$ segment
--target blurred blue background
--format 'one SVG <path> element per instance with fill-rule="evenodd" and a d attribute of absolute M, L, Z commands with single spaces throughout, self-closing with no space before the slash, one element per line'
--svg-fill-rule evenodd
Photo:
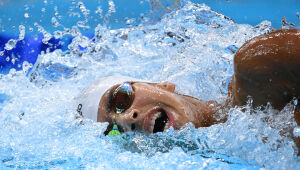
<path fill-rule="evenodd" d="M 18 70 L 22 69 L 23 60 L 33 64 L 41 51 L 60 49 L 66 49 L 66 45 L 71 41 L 72 36 L 63 36 L 63 39 L 59 39 L 51 38 L 47 44 L 42 43 L 43 35 L 38 32 L 38 27 L 42 28 L 46 31 L 53 35 L 54 31 L 62 30 L 77 25 L 81 33 L 90 37 L 93 35 L 95 27 L 99 24 L 105 25 L 111 29 L 134 26 L 143 23 L 153 24 L 158 21 L 162 15 L 170 10 L 161 7 L 157 4 L 157 9 L 150 4 L 151 0 L 96 0 L 82 1 L 84 5 L 80 5 L 80 1 L 76 0 L 2 0 L 0 3 L 0 55 L 0 73 L 7 73 L 12 67 Z M 300 0 L 201 0 L 190 0 L 195 3 L 204 3 L 211 7 L 211 9 L 231 18 L 237 23 L 244 24 L 249 24 L 254 26 L 265 20 L 271 21 L 274 28 L 281 28 L 282 17 L 286 17 L 286 22 L 291 22 L 296 25 L 300 25 L 299 13 L 300 9 Z M 25 37 L 23 41 L 18 41 L 15 48 L 11 50 L 4 50 L 5 44 L 11 39 L 18 39 L 20 33 L 19 29 L 19 25 L 25 26 Z M 159 2 L 165 6 L 173 7 L 175 0 L 161 0 L 156 2 L 153 0 L 154 4 Z"/>

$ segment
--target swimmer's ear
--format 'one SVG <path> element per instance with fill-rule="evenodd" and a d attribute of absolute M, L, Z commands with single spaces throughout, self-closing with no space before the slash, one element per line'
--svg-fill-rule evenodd
<path fill-rule="evenodd" d="M 167 82 L 162 82 L 164 83 L 157 83 L 157 87 L 158 87 L 162 89 L 166 90 L 170 92 L 174 92 L 175 90 L 175 84 Z"/>

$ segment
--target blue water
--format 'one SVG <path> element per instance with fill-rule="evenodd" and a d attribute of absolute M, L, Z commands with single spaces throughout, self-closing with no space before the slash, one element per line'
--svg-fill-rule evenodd
<path fill-rule="evenodd" d="M 144 13 L 148 19 L 136 23 L 126 20 L 125 27 L 117 28 L 110 24 L 112 20 L 95 22 L 82 24 L 71 24 L 74 20 L 57 19 L 63 27 L 54 25 L 51 29 L 43 25 L 44 21 L 33 27 L 36 32 L 39 27 L 39 37 L 27 30 L 31 25 L 26 23 L 26 18 L 23 24 L 26 28 L 26 35 L 23 41 L 18 24 L 16 30 L 17 36 L 11 36 L 19 42 L 37 41 L 31 46 L 38 51 L 44 50 L 34 62 L 19 61 L 20 69 L 8 69 L 0 78 L 0 169 L 13 169 L 17 168 L 28 169 L 141 169 L 258 169 L 297 169 L 300 165 L 300 160 L 295 153 L 297 149 L 291 137 L 291 133 L 296 126 L 293 116 L 293 102 L 280 112 L 273 110 L 271 106 L 263 110 L 252 108 L 250 99 L 248 106 L 233 108 L 220 112 L 219 116 L 228 115 L 228 122 L 209 127 L 195 129 L 191 123 L 176 131 L 171 129 L 166 132 L 154 134 L 134 133 L 125 133 L 119 137 L 111 137 L 102 135 L 108 124 L 84 120 L 84 125 L 74 118 L 76 112 L 73 101 L 82 89 L 98 77 L 119 74 L 156 82 L 167 81 L 175 83 L 178 92 L 194 96 L 201 99 L 223 102 L 227 95 L 227 86 L 233 71 L 232 67 L 234 51 L 250 38 L 272 30 L 272 23 L 265 20 L 256 26 L 236 23 L 219 13 L 215 12 L 208 6 L 187 1 L 178 7 L 151 13 L 151 8 L 146 0 L 143 5 L 148 6 L 150 13 Z M 81 21 L 90 16 L 97 8 L 84 3 L 80 11 L 79 1 L 72 1 L 68 4 L 81 15 L 77 21 Z M 103 15 L 121 10 L 116 1 L 110 1 L 110 9 L 105 8 L 109 3 L 103 3 Z M 36 2 L 47 7 L 57 6 L 58 2 L 48 0 L 47 2 Z M 56 35 L 54 31 L 61 31 L 59 42 L 55 42 L 50 38 Z M 56 15 L 52 13 L 44 16 L 50 22 Z M 18 62 L 18 57 L 9 57 L 9 63 Z M 55 50 L 53 48 L 47 49 L 51 44 L 63 46 Z M 6 52 L 14 50 L 8 43 Z M 91 27 L 86 33 L 85 26 Z M 84 9 L 91 10 L 89 15 Z M 70 33 L 63 28 L 70 28 Z M 8 58 L 7 53 L 1 57 Z"/>

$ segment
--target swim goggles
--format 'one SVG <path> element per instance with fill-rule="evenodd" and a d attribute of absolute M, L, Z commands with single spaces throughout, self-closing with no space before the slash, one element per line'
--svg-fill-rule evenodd
<path fill-rule="evenodd" d="M 111 100 L 110 101 L 111 107 L 115 112 L 116 114 L 112 117 L 113 126 L 112 130 L 107 134 L 110 136 L 116 136 L 120 135 L 120 132 L 116 123 L 115 118 L 115 117 L 119 115 L 129 108 L 130 108 L 134 98 L 134 92 L 132 86 L 132 84 L 135 82 L 123 82 L 119 87 L 114 90 L 111 96 Z"/>

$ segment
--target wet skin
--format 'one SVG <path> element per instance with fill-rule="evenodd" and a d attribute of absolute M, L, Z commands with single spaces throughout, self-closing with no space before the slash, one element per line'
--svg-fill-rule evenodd
<path fill-rule="evenodd" d="M 134 99 L 130 107 L 121 114 L 116 116 L 114 109 L 110 108 L 110 104 L 109 104 L 112 92 L 120 85 L 115 85 L 105 92 L 99 104 L 98 117 L 98 122 L 111 122 L 114 115 L 116 122 L 123 131 L 129 131 L 133 130 L 144 131 L 151 133 L 153 132 L 154 126 L 153 120 L 157 119 L 156 115 L 159 112 L 164 112 L 168 118 L 168 128 L 171 126 L 178 129 L 185 125 L 186 123 L 191 122 L 197 127 L 209 126 L 214 123 L 213 115 L 216 110 L 217 103 L 213 101 L 205 102 L 195 98 L 174 93 L 175 85 L 170 83 L 149 83 L 137 82 L 132 84 L 134 92 Z M 163 129 L 159 130 L 163 132 Z"/>
<path fill-rule="evenodd" d="M 255 37 L 244 44 L 236 53 L 234 57 L 234 74 L 231 82 L 229 86 L 229 98 L 232 100 L 233 106 L 246 104 L 250 95 L 252 97 L 254 106 L 262 106 L 270 102 L 275 109 L 281 109 L 295 97 L 300 99 L 300 30 L 278 30 L 267 34 Z M 116 117 L 116 122 L 124 131 L 137 130 L 147 131 L 152 134 L 153 130 L 150 122 L 156 112 L 164 111 L 168 117 L 170 126 L 178 129 L 190 121 L 197 127 L 209 126 L 219 122 L 214 119 L 214 113 L 218 110 L 220 105 L 213 101 L 202 101 L 195 98 L 174 93 L 175 85 L 168 83 L 157 84 L 151 83 L 134 83 L 133 88 L 135 92 L 134 100 L 130 108 L 120 115 Z M 110 122 L 115 113 L 112 109 L 108 107 L 109 99 L 112 90 L 120 85 L 116 85 L 108 90 L 102 97 L 99 105 L 98 118 L 98 122 Z M 300 110 L 297 106 L 295 113 L 295 120 L 300 126 Z M 294 140 L 300 149 L 300 138 Z"/>
<path fill-rule="evenodd" d="M 248 95 L 252 97 L 254 106 L 266 105 L 269 101 L 275 109 L 280 110 L 294 98 L 300 99 L 300 30 L 279 30 L 263 35 L 254 38 L 246 42 L 236 53 L 234 57 L 234 74 L 229 88 L 229 92 L 234 105 L 243 105 L 247 103 Z M 294 113 L 294 117 L 299 127 L 300 125 L 300 108 L 298 104 Z M 296 145 L 300 148 L 300 138 L 295 138 Z"/>

